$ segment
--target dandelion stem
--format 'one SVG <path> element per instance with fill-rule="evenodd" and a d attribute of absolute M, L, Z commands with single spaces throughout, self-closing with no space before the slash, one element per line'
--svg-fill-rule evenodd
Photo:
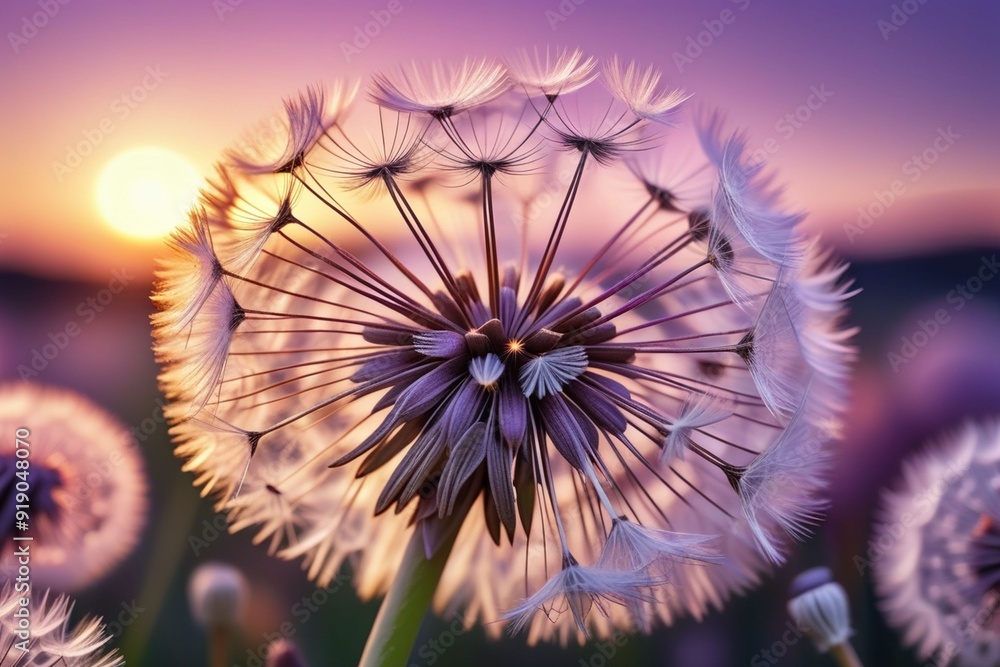
<path fill-rule="evenodd" d="M 230 637 L 230 630 L 228 626 L 222 625 L 216 625 L 210 630 L 209 647 L 209 659 L 208 663 L 209 667 L 224 667 L 228 664 Z"/>
<path fill-rule="evenodd" d="M 859 657 L 848 640 L 840 644 L 830 647 L 830 653 L 841 667 L 863 667 Z"/>
<path fill-rule="evenodd" d="M 382 604 L 362 655 L 359 667 L 400 667 L 406 665 L 420 626 L 447 561 L 456 535 L 443 542 L 430 560 L 426 558 L 422 531 L 415 529 L 388 594 Z"/>

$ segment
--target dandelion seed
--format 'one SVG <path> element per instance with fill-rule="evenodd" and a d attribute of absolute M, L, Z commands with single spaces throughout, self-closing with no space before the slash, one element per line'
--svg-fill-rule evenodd
<path fill-rule="evenodd" d="M 573 50 L 515 62 L 512 73 L 485 60 L 375 76 L 371 88 L 374 148 L 338 117 L 287 172 L 235 176 L 206 192 L 204 230 L 181 232 L 160 273 L 153 330 L 178 454 L 237 529 L 256 526 L 256 539 L 282 558 L 301 558 L 310 577 L 327 586 L 346 560 L 354 567 L 353 583 L 364 597 L 386 592 L 400 563 L 402 536 L 418 535 L 429 558 L 454 542 L 435 596 L 435 608 L 457 610 L 495 635 L 506 625 L 528 628 L 528 640 L 579 640 L 703 613 L 750 585 L 802 535 L 820 507 L 825 443 L 839 419 L 851 348 L 841 322 L 847 293 L 838 267 L 794 230 L 765 179 L 755 171 L 733 186 L 732 166 L 747 166 L 742 143 L 655 173 L 635 166 L 641 149 L 672 158 L 675 140 L 699 151 L 699 137 L 678 131 L 667 153 L 652 126 L 675 120 L 684 95 L 661 88 L 659 73 L 614 61 L 605 69 L 613 95 L 592 86 L 594 61 Z M 287 210 L 280 226 L 267 213 L 253 228 L 253 243 L 240 243 L 233 205 L 264 179 Z M 788 238 L 781 244 L 755 227 L 776 220 Z M 526 224 L 515 225 L 529 189 L 537 194 Z M 294 109 L 311 106 L 310 93 Z"/>
<path fill-rule="evenodd" d="M 43 593 L 16 591 L 9 583 L 0 592 L 0 646 L 5 647 L 0 662 L 5 667 L 53 666 L 78 667 L 119 667 L 125 663 L 116 649 L 106 650 L 111 638 L 107 633 L 102 619 L 84 616 L 70 631 L 69 624 L 73 603 L 68 597 L 61 595 L 50 601 L 50 591 Z M 31 621 L 29 634 L 18 625 L 16 612 L 21 611 L 23 598 L 28 600 L 27 610 Z"/>
<path fill-rule="evenodd" d="M 506 90 L 510 84 L 505 68 L 487 60 L 467 60 L 459 67 L 446 68 L 442 63 L 436 63 L 427 71 L 423 71 L 414 64 L 410 70 L 400 69 L 392 75 L 376 74 L 373 78 L 371 94 L 373 101 L 380 106 L 404 112 L 426 113 L 439 118 L 447 118 L 477 106 L 490 102 Z"/>
<path fill-rule="evenodd" d="M 643 589 L 649 588 L 651 581 L 636 572 L 622 572 L 581 566 L 568 557 L 562 569 L 532 596 L 503 615 L 504 619 L 511 620 L 514 631 L 520 630 L 534 619 L 538 610 L 543 609 L 547 614 L 560 615 L 567 609 L 571 612 L 573 620 L 582 634 L 587 632 L 586 620 L 592 606 L 597 606 L 602 616 L 608 616 L 607 604 L 623 605 L 631 598 L 641 598 Z M 559 609 L 557 605 L 564 605 L 565 609 Z"/>
<path fill-rule="evenodd" d="M 996 494 L 1000 475 L 1000 421 L 977 424 L 970 423 L 940 439 L 934 447 L 905 461 L 901 483 L 883 495 L 883 504 L 866 565 L 872 565 L 881 608 L 889 623 L 898 629 L 905 643 L 912 646 L 924 660 L 940 649 L 956 646 L 969 648 L 976 639 L 989 640 L 992 635 L 989 620 L 1000 605 L 1000 497 Z"/>
<path fill-rule="evenodd" d="M 543 59 L 536 47 L 533 59 L 526 50 L 521 50 L 508 64 L 511 78 L 529 91 L 543 93 L 551 102 L 559 95 L 571 93 L 591 83 L 599 75 L 594 71 L 597 63 L 595 58 L 585 56 L 582 51 L 565 49 L 552 52 L 547 48 Z"/>
<path fill-rule="evenodd" d="M 667 427 L 668 434 L 662 448 L 661 461 L 668 462 L 674 458 L 683 458 L 686 447 L 694 445 L 693 435 L 697 430 L 724 420 L 732 414 L 730 402 L 726 399 L 708 394 L 693 394 L 686 399 L 677 419 Z"/>
<path fill-rule="evenodd" d="M 612 92 L 626 103 L 631 111 L 641 118 L 661 123 L 669 123 L 681 104 L 690 97 L 680 90 L 662 90 L 660 84 L 661 75 L 657 69 L 651 66 L 642 71 L 635 63 L 624 64 L 616 57 L 610 61 L 604 73 L 608 86 Z"/>
<path fill-rule="evenodd" d="M 739 494 L 748 526 L 761 551 L 774 563 L 781 563 L 783 559 L 776 543 L 780 538 L 763 526 L 770 525 L 781 530 L 787 537 L 802 538 L 808 534 L 808 526 L 818 523 L 826 503 L 818 494 L 824 480 L 815 477 L 799 475 L 799 471 L 808 467 L 808 461 L 827 458 L 814 434 L 802 406 L 773 445 L 744 468 L 731 471 L 731 480 Z M 762 521 L 766 517 L 771 521 Z"/>
<path fill-rule="evenodd" d="M 227 154 L 228 161 L 242 171 L 253 174 L 289 173 L 299 167 L 309 151 L 331 126 L 335 125 L 341 114 L 350 104 L 357 92 L 358 85 L 338 82 L 330 91 L 321 86 L 310 87 L 303 95 L 285 101 L 285 140 L 283 144 L 279 141 L 271 142 L 259 140 L 259 133 L 249 135 L 245 141 L 248 151 L 234 149 Z"/>
<path fill-rule="evenodd" d="M 0 386 L 0 426 L 12 434 L 23 428 L 29 430 L 30 464 L 29 495 L 30 513 L 26 535 L 31 535 L 31 564 L 33 584 L 70 592 L 85 588 L 105 575 L 134 549 L 146 520 L 146 479 L 142 459 L 123 424 L 81 396 L 68 391 L 26 383 Z M 26 503 L 18 499 L 14 489 L 20 480 L 14 438 L 0 444 L 0 495 L 4 519 L 2 572 L 17 572 L 17 559 L 11 554 L 17 505 Z"/>

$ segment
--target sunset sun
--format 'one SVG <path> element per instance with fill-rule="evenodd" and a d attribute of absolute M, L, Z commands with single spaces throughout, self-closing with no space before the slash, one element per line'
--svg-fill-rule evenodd
<path fill-rule="evenodd" d="M 175 225 L 184 220 L 185 213 L 194 201 L 200 181 L 199 173 L 189 162 L 176 153 L 162 148 L 144 147 L 123 152 L 110 161 L 101 174 L 97 187 L 98 207 L 106 220 L 114 229 L 129 236 L 143 238 L 156 238 L 168 233 Z"/>

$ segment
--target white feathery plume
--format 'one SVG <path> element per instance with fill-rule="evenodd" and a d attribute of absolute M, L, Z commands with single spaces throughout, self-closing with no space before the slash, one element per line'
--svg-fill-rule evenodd
<path fill-rule="evenodd" d="M 679 89 L 665 90 L 660 86 L 661 73 L 654 67 L 650 66 L 643 70 L 634 62 L 624 63 L 614 56 L 604 70 L 604 80 L 611 91 L 628 106 L 633 113 L 640 118 L 663 124 L 670 124 L 677 112 L 680 105 L 691 96 Z"/>
<path fill-rule="evenodd" d="M 690 394 L 683 403 L 680 414 L 674 422 L 666 427 L 668 434 L 664 441 L 661 456 L 661 462 L 668 462 L 674 459 L 684 459 L 686 449 L 692 442 L 692 435 L 695 430 L 720 422 L 733 414 L 733 403 L 731 399 L 716 395 L 704 393 L 704 394 Z"/>
<path fill-rule="evenodd" d="M 259 136 L 249 135 L 246 140 L 247 150 L 230 150 L 227 155 L 229 163 L 243 172 L 256 175 L 290 173 L 301 166 L 307 153 L 324 135 L 351 103 L 357 92 L 359 84 L 337 81 L 329 91 L 321 85 L 311 86 L 300 96 L 286 99 L 284 103 L 284 137 L 272 142 L 261 141 Z M 263 135 L 269 137 L 271 132 Z"/>
<path fill-rule="evenodd" d="M 487 59 L 475 60 L 467 59 L 458 67 L 447 68 L 440 61 L 423 70 L 414 63 L 410 69 L 400 68 L 391 75 L 377 74 L 373 77 L 370 92 L 371 97 L 375 103 L 383 107 L 409 113 L 427 113 L 436 117 L 446 118 L 491 101 L 507 90 L 510 84 L 506 69 L 502 66 Z"/>
<path fill-rule="evenodd" d="M 552 100 L 559 95 L 568 94 L 584 87 L 597 78 L 598 74 L 595 70 L 597 62 L 595 58 L 585 56 L 580 49 L 563 49 L 552 52 L 547 47 L 543 58 L 536 46 L 533 58 L 526 49 L 518 51 L 516 55 L 507 62 L 510 78 L 530 91 L 537 91 Z"/>

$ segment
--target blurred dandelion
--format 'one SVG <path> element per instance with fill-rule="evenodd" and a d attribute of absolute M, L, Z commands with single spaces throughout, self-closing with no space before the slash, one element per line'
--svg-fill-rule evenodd
<path fill-rule="evenodd" d="M 207 562 L 198 566 L 191 575 L 188 584 L 188 597 L 192 615 L 198 623 L 208 634 L 209 651 L 207 664 L 211 667 L 223 667 L 228 664 L 231 638 L 235 631 L 240 630 L 247 593 L 247 584 L 242 572 L 234 566 L 219 562 Z"/>
<path fill-rule="evenodd" d="M 1000 635 L 993 631 L 985 631 L 980 633 L 969 643 L 961 647 L 950 667 L 994 667 L 1000 663 Z"/>
<path fill-rule="evenodd" d="M 8 584 L 0 592 L 0 667 L 116 667 L 125 663 L 116 649 L 105 651 L 110 638 L 105 632 L 105 626 L 100 618 L 83 617 L 71 631 L 68 626 L 73 604 L 68 597 L 61 595 L 51 601 L 48 590 L 39 599 L 37 594 L 20 590 Z M 19 622 L 25 618 L 24 609 L 27 613 L 30 628 L 26 630 Z M 26 600 L 27 606 L 21 604 Z"/>
<path fill-rule="evenodd" d="M 307 664 L 299 649 L 296 644 L 287 639 L 283 638 L 273 642 L 268 646 L 265 667 L 307 667 Z"/>
<path fill-rule="evenodd" d="M 994 664 L 986 651 L 983 663 L 976 660 L 980 642 L 986 645 L 995 637 L 996 615 L 1000 599 L 1000 421 L 977 424 L 970 423 L 940 439 L 934 447 L 904 462 L 902 479 L 898 487 L 884 494 L 882 511 L 872 539 L 878 558 L 874 560 L 875 583 L 882 610 L 891 625 L 901 632 L 904 643 L 914 647 L 923 660 L 937 653 L 943 660 L 962 653 L 964 664 Z"/>
<path fill-rule="evenodd" d="M 32 536 L 32 583 L 65 591 L 76 591 L 95 583 L 134 549 L 146 519 L 146 479 L 142 459 L 124 425 L 87 399 L 69 391 L 25 383 L 0 386 L 0 429 L 10 434 L 23 427 L 29 431 L 28 503 L 30 507 L 27 535 Z M 18 469 L 14 438 L 5 438 L 0 445 L 0 485 L 3 519 L 3 550 L 2 570 L 6 573 L 17 568 L 11 549 L 18 498 L 15 492 Z"/>
<path fill-rule="evenodd" d="M 683 613 L 699 616 L 757 580 L 819 516 L 828 437 L 836 430 L 851 350 L 843 320 L 843 270 L 794 230 L 801 216 L 780 210 L 771 181 L 747 157 L 742 136 L 724 134 L 719 117 L 702 118 L 700 133 L 664 134 L 687 95 L 663 86 L 658 72 L 613 60 L 602 70 L 607 87 L 595 86 L 596 62 L 574 50 L 516 58 L 509 70 L 488 60 L 376 75 L 368 90 L 373 105 L 351 102 L 356 86 L 340 84 L 327 96 L 316 87 L 287 105 L 286 143 L 227 157 L 159 270 L 153 331 L 178 454 L 238 530 L 256 526 L 256 539 L 284 558 L 303 557 L 310 576 L 326 585 L 349 558 L 358 592 L 367 597 L 388 591 L 404 561 L 403 535 L 413 534 L 427 560 L 447 555 L 434 603 L 497 634 L 508 624 L 529 629 L 529 641 L 608 636 L 617 628 L 645 629 Z"/>

